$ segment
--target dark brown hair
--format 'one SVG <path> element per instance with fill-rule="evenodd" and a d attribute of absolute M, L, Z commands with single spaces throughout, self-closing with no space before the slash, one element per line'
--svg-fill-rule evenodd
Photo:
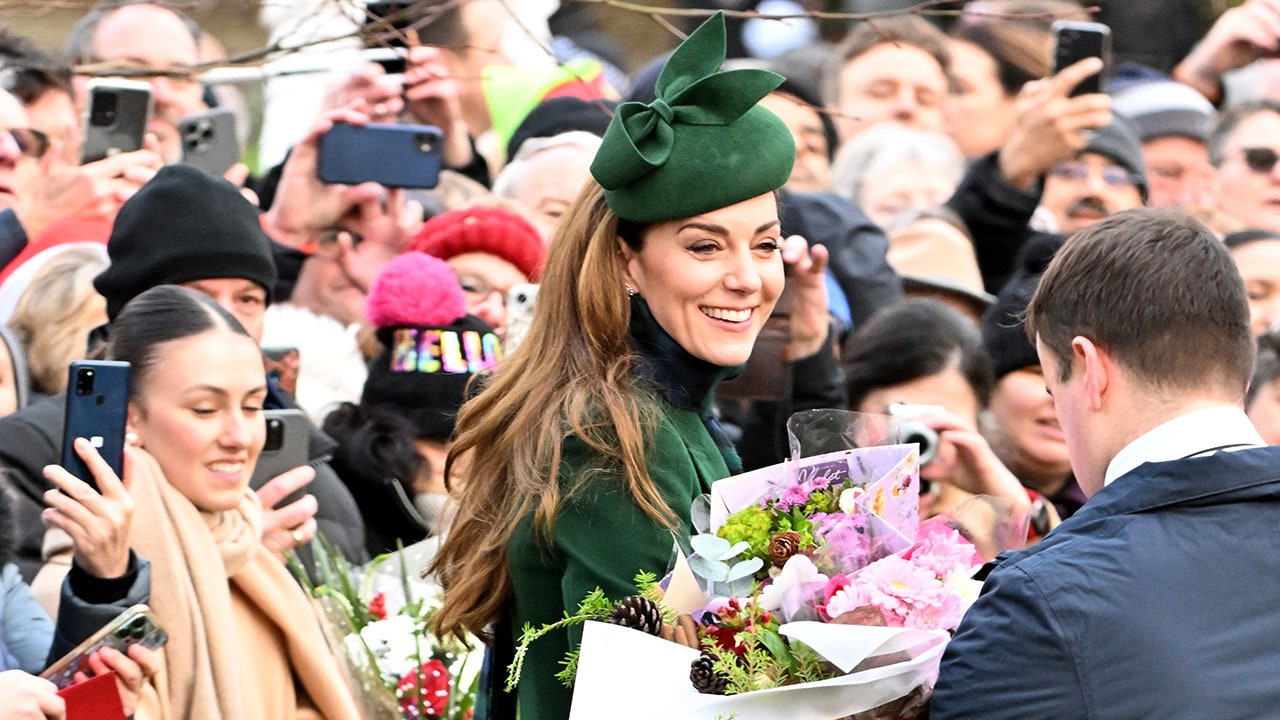
<path fill-rule="evenodd" d="M 996 66 L 998 80 L 1005 95 L 1011 97 L 1017 94 L 1027 82 L 1048 76 L 1051 72 L 1052 36 L 1033 25 L 1014 22 L 987 21 L 983 22 L 957 23 L 950 35 L 955 40 L 972 44 L 991 57 Z"/>
<path fill-rule="evenodd" d="M 1070 379 L 1073 337 L 1084 336 L 1106 350 L 1138 380 L 1155 392 L 1205 390 L 1243 398 L 1251 375 L 1255 351 L 1244 284 L 1227 250 L 1211 231 L 1183 212 L 1141 208 L 1114 214 L 1070 238 L 1048 266 L 1027 309 L 1027 333 L 1033 340 L 1037 337 L 1057 363 L 1060 382 Z"/>
<path fill-rule="evenodd" d="M 945 35 L 928 21 L 916 15 L 901 15 L 878 19 L 874 22 L 862 22 L 852 28 L 836 48 L 832 62 L 828 67 L 824 77 L 825 102 L 832 103 L 837 100 L 840 72 L 850 61 L 881 44 L 888 43 L 917 47 L 932 56 L 946 73 L 950 64 L 950 54 Z"/>

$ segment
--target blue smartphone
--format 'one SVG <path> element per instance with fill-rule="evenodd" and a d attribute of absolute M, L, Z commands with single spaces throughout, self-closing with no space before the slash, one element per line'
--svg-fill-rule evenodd
<path fill-rule="evenodd" d="M 93 475 L 74 449 L 74 438 L 84 437 L 94 446 L 118 477 L 122 476 L 128 400 L 130 388 L 131 367 L 128 362 L 79 360 L 71 362 L 66 394 L 65 417 L 61 464 L 66 470 L 79 479 L 97 488 Z"/>
<path fill-rule="evenodd" d="M 441 131 L 436 127 L 423 125 L 371 124 L 360 126 L 337 122 L 319 139 L 317 176 L 325 183 L 351 185 L 370 181 L 392 188 L 433 188 L 438 184 L 442 163 L 441 151 L 442 139 Z"/>

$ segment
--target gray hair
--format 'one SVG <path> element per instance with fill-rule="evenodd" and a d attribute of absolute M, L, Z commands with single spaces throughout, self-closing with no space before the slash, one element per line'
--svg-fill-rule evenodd
<path fill-rule="evenodd" d="M 923 163 L 958 184 L 965 172 L 965 160 L 954 141 L 944 133 L 922 130 L 886 121 L 869 128 L 842 145 L 836 155 L 831 168 L 830 188 L 835 194 L 857 202 L 866 183 L 885 170 L 912 161 Z"/>
<path fill-rule="evenodd" d="M 593 156 L 598 150 L 602 142 L 600 137 L 589 132 L 578 130 L 572 130 L 548 137 L 531 138 L 522 143 L 514 158 L 500 171 L 494 180 L 491 192 L 498 197 L 514 198 L 528 170 L 531 158 L 539 153 L 559 147 L 574 146 L 582 148 Z"/>

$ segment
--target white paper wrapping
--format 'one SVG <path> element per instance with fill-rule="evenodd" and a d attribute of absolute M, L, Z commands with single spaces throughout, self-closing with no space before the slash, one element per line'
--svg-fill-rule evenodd
<path fill-rule="evenodd" d="M 700 655 L 697 651 L 638 631 L 603 623 L 589 622 L 585 625 L 570 720 L 628 719 L 715 720 L 737 714 L 737 720 L 831 720 L 873 708 L 904 696 L 920 685 L 932 686 L 937 676 L 939 662 L 949 636 L 946 632 L 812 623 L 792 623 L 781 627 L 781 633 L 810 645 L 839 667 L 853 667 L 867 658 L 909 651 L 910 659 L 828 680 L 730 696 L 701 695 L 689 683 L 690 664 Z"/>

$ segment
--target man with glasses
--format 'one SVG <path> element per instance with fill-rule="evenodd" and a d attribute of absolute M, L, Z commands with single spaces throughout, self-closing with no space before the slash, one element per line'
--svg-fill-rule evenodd
<path fill-rule="evenodd" d="M 1212 192 L 1217 208 L 1243 223 L 1247 228 L 1280 231 L 1280 173 L 1276 169 L 1280 154 L 1280 101 L 1261 100 L 1238 106 L 1224 114 L 1210 139 L 1210 159 L 1216 169 Z"/>
<path fill-rule="evenodd" d="M 1116 116 L 1112 123 L 1093 131 L 1086 146 L 1073 157 L 1055 164 L 1045 179 L 1041 207 L 1050 213 L 1058 231 L 1070 234 L 1112 214 L 1143 205 L 1147 197 L 1147 182 L 1141 144 L 1128 122 Z"/>

